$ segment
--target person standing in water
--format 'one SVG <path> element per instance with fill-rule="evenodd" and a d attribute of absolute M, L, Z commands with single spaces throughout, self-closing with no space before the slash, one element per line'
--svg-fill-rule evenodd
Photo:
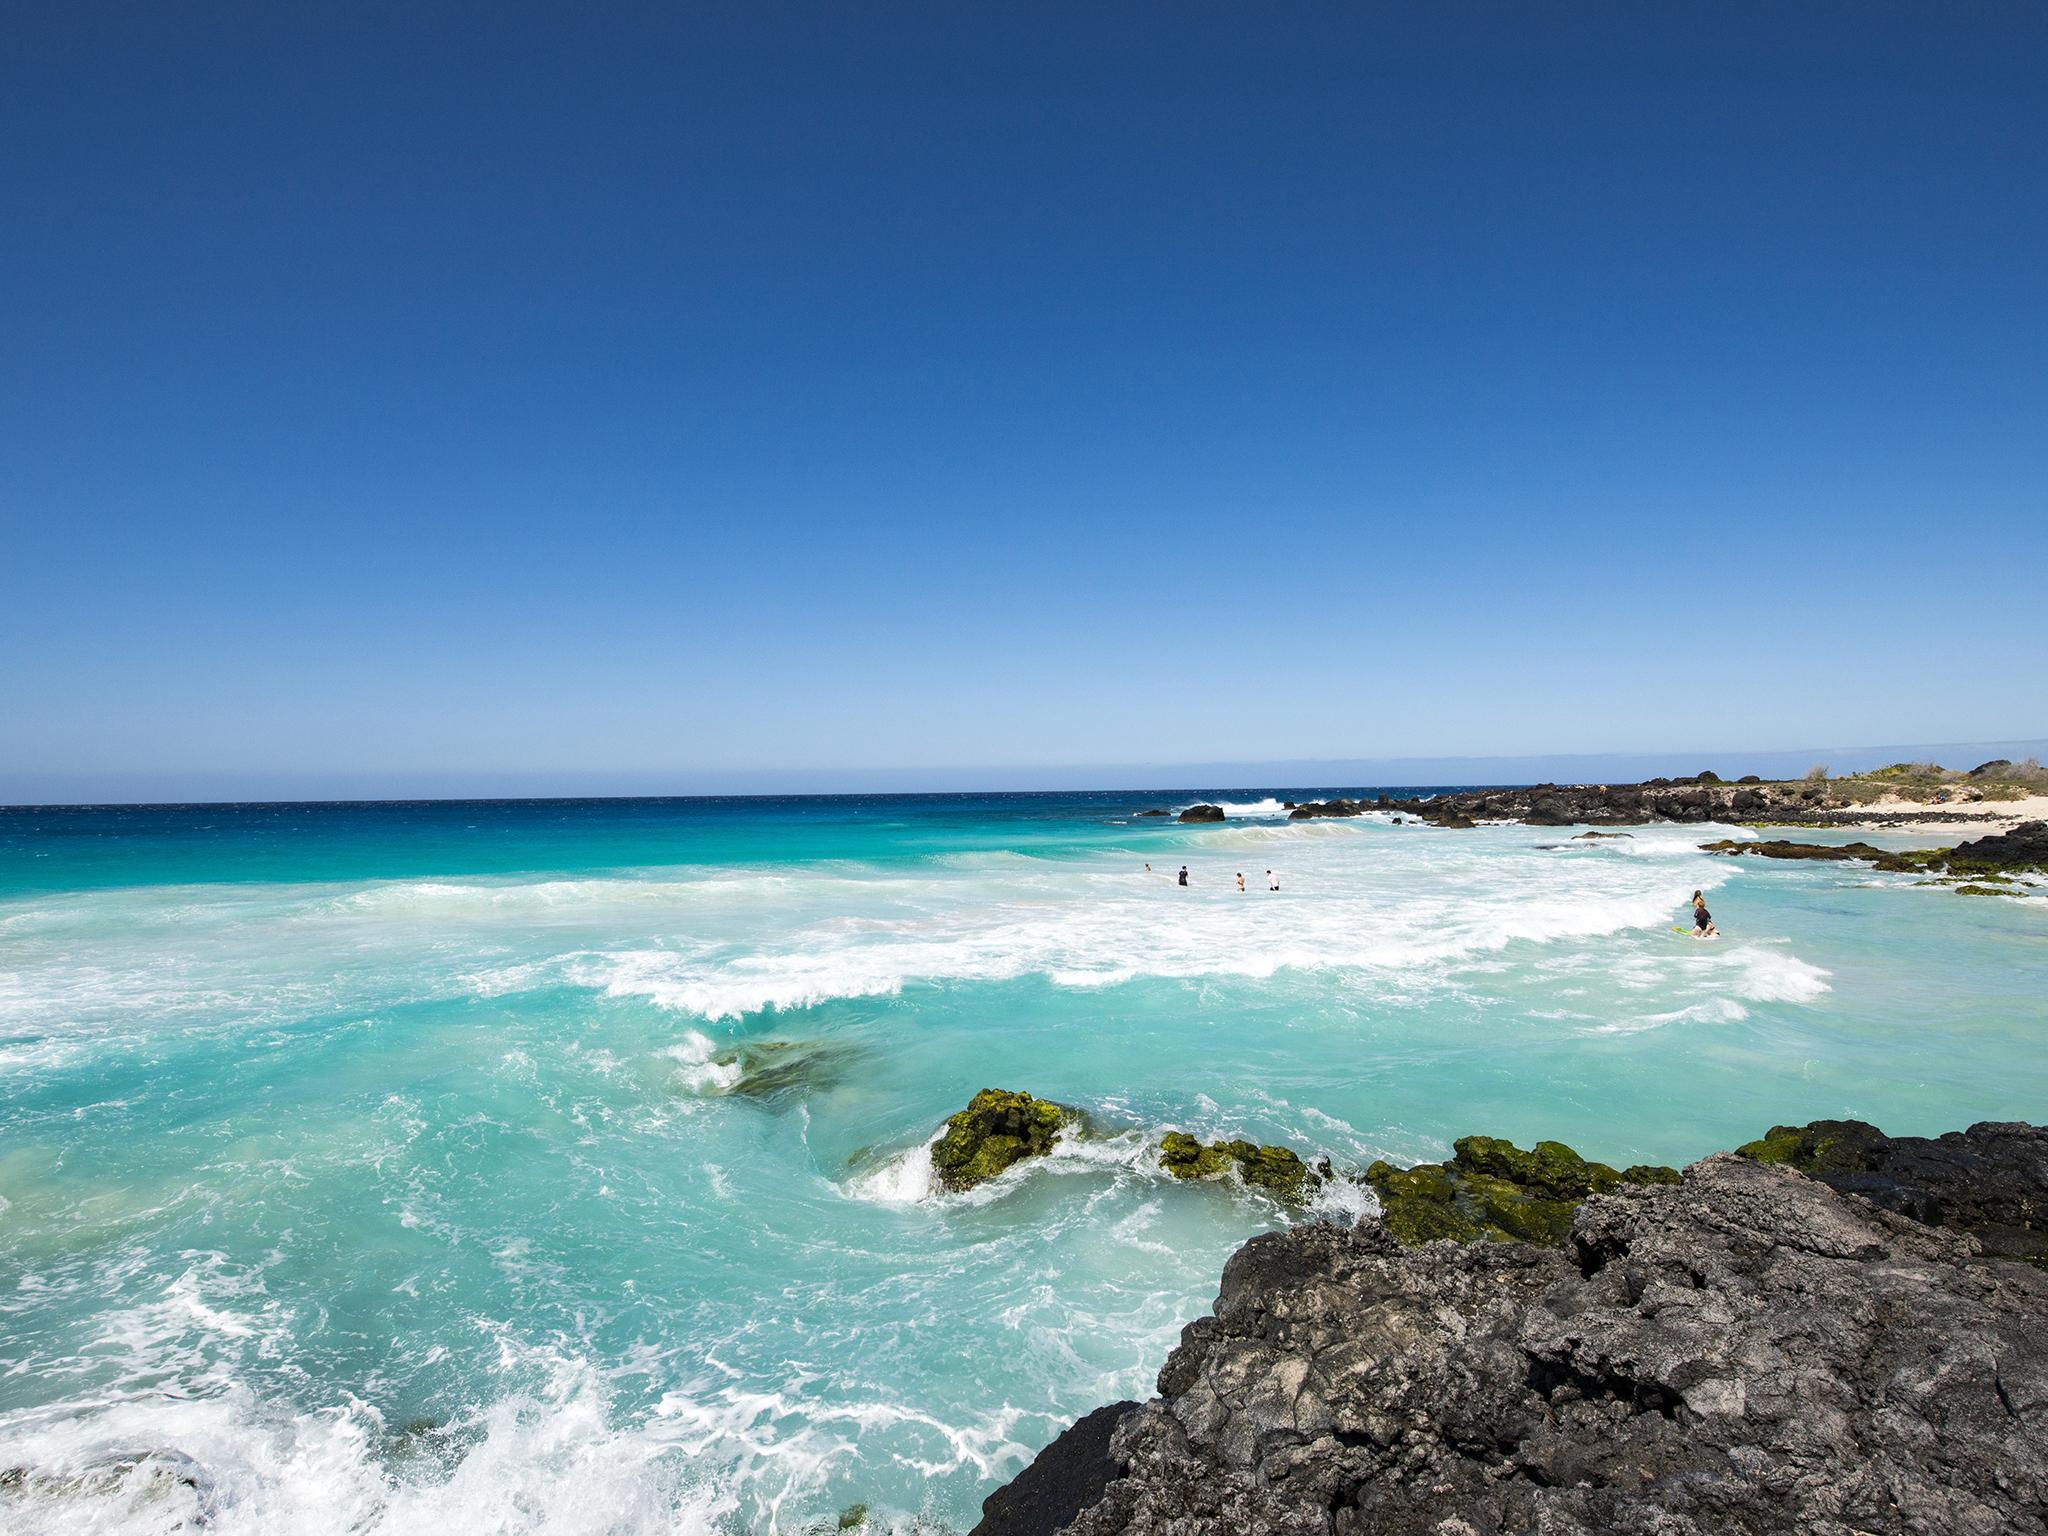
<path fill-rule="evenodd" d="M 1705 904 L 1702 891 L 1696 890 L 1692 895 L 1694 926 L 1694 938 L 1699 939 L 1719 937 L 1719 933 Z"/>
<path fill-rule="evenodd" d="M 1178 885 L 1185 888 L 1189 883 L 1188 870 L 1187 866 L 1183 865 L 1179 870 L 1177 880 Z"/>
<path fill-rule="evenodd" d="M 1280 884 L 1277 877 L 1271 869 L 1266 870 L 1269 892 L 1278 892 L 1280 889 Z"/>
<path fill-rule="evenodd" d="M 1245 879 L 1241 871 L 1236 874 L 1236 887 L 1239 893 L 1244 893 L 1246 889 Z"/>

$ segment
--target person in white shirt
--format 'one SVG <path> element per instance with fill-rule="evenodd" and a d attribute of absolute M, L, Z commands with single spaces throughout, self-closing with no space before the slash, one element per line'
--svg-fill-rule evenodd
<path fill-rule="evenodd" d="M 1268 890 L 1272 892 L 1276 892 L 1280 890 L 1280 885 L 1277 877 L 1272 870 L 1268 869 L 1266 872 L 1268 881 Z"/>

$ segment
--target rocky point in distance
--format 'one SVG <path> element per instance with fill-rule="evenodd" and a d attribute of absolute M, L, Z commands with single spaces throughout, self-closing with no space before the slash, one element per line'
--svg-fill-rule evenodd
<path fill-rule="evenodd" d="M 1980 822 L 2000 807 L 2048 794 L 2048 771 L 2033 762 L 2017 764 L 1999 758 L 1964 772 L 1927 764 L 1902 763 L 1863 774 L 1831 776 L 1818 769 L 1802 779 L 1767 781 L 1753 774 L 1729 781 L 1712 771 L 1629 784 L 1559 784 L 1455 790 L 1424 797 L 1284 801 L 1290 820 L 1337 818 L 1391 812 L 1443 827 L 1466 828 L 1483 821 L 1509 821 L 1538 826 L 1617 826 L 1657 822 L 1835 826 L 1878 826 L 1935 821 Z M 1216 803 L 1199 803 L 1178 813 L 1182 822 L 1222 822 L 1228 816 Z M 1174 813 L 1154 806 L 1134 813 L 1142 817 L 1166 817 Z"/>

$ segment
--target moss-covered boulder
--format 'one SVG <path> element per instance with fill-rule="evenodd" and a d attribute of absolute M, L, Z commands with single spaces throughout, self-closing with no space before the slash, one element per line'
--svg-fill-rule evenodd
<path fill-rule="evenodd" d="M 1773 1126 L 1763 1137 L 1738 1147 L 1737 1154 L 1758 1162 L 1789 1167 L 1811 1175 L 1862 1173 L 1875 1166 L 1876 1156 L 1891 1140 L 1872 1124 L 1853 1120 L 1820 1120 L 1801 1127 Z"/>
<path fill-rule="evenodd" d="M 1062 1129 L 1080 1122 L 1079 1111 L 1026 1093 L 997 1089 L 982 1089 L 961 1112 L 949 1117 L 943 1137 L 931 1148 L 932 1165 L 941 1188 L 955 1192 L 970 1189 L 1023 1160 L 1049 1152 Z"/>
<path fill-rule="evenodd" d="M 1641 1164 L 1622 1170 L 1586 1159 L 1561 1142 L 1543 1141 L 1527 1151 L 1499 1138 L 1477 1136 L 1458 1139 L 1450 1162 L 1399 1169 L 1381 1160 L 1369 1166 L 1365 1176 L 1380 1198 L 1384 1226 L 1399 1241 L 1411 1245 L 1440 1240 L 1519 1240 L 1561 1247 L 1569 1235 L 1578 1204 L 1590 1195 L 1610 1192 L 1628 1184 L 1678 1183 L 1676 1169 Z"/>
<path fill-rule="evenodd" d="M 1240 1139 L 1204 1144 L 1188 1133 L 1171 1132 L 1162 1140 L 1161 1166 L 1176 1178 L 1193 1179 L 1216 1176 L 1235 1169 L 1245 1182 L 1289 1203 L 1306 1201 L 1319 1181 L 1319 1174 L 1289 1148 L 1256 1144 Z"/>

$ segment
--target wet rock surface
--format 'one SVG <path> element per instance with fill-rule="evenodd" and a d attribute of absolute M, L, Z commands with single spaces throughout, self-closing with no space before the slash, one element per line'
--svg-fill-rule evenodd
<path fill-rule="evenodd" d="M 1211 804 L 1199 804 L 1188 807 L 1180 813 L 1178 820 L 1184 823 L 1221 822 L 1226 821 L 1226 816 L 1221 807 Z"/>
<path fill-rule="evenodd" d="M 1313 801 L 1288 806 L 1289 820 L 1296 820 L 1336 817 L 1355 817 L 1374 807 L 1370 803 L 1340 798 L 1324 801 Z"/>
<path fill-rule="evenodd" d="M 1320 1170 L 1310 1168 L 1292 1149 L 1240 1140 L 1218 1141 L 1204 1144 L 1184 1132 L 1168 1132 L 1161 1143 L 1161 1166 L 1176 1178 L 1191 1179 L 1219 1176 L 1235 1171 L 1246 1183 L 1291 1204 L 1305 1201 L 1327 1174 L 1327 1164 Z"/>
<path fill-rule="evenodd" d="M 1910 872 L 1928 867 L 1931 855 L 1894 853 L 1859 841 L 1837 845 L 1824 845 L 1785 840 L 1749 840 L 1723 839 L 1701 845 L 1702 851 L 1740 857 L 1757 857 L 1780 860 L 1867 862 L 1880 869 L 1896 872 Z"/>
<path fill-rule="evenodd" d="M 1049 1153 L 1063 1128 L 1081 1123 L 1079 1112 L 1063 1105 L 1033 1097 L 1030 1093 L 990 1088 L 979 1091 L 964 1109 L 949 1118 L 942 1138 L 932 1146 L 931 1159 L 936 1178 L 943 1189 L 954 1192 L 968 1190 L 1025 1159 Z"/>
<path fill-rule="evenodd" d="M 1376 1219 L 1349 1230 L 1309 1223 L 1251 1241 L 1227 1265 L 1214 1314 L 1190 1325 L 1160 1374 L 1158 1399 L 1100 1410 L 1048 1447 L 1032 1470 L 1045 1490 L 1081 1490 L 1108 1465 L 1112 1476 L 1062 1524 L 1050 1493 L 1027 1524 L 1005 1489 L 990 1497 L 976 1535 L 1173 1536 L 1451 1536 L 1540 1531 L 1548 1536 L 1942 1532 L 1981 1536 L 2041 1529 L 2048 1518 L 2048 1274 L 1994 1258 L 1948 1214 L 1934 1227 L 1831 1186 L 1877 1160 L 1898 1189 L 1926 1189 L 1968 1167 L 2040 1196 L 2038 1128 L 1993 1125 L 1930 1141 L 1821 1130 L 1775 1165 L 1727 1154 L 1694 1165 L 1679 1184 L 1631 1184 L 1584 1199 L 1563 1248 L 1504 1242 L 1402 1244 Z"/>
<path fill-rule="evenodd" d="M 983 1517 L 968 1536 L 1053 1536 L 1099 1498 L 1106 1485 L 1123 1470 L 1111 1450 L 1114 1432 L 1141 1404 L 1125 1400 L 1095 1410 L 1068 1428 L 1012 1481 L 989 1496 L 984 1504 Z"/>
<path fill-rule="evenodd" d="M 2011 881 L 2013 871 L 2048 871 L 2048 823 L 2027 823 L 2006 834 L 1967 841 L 1952 849 L 1885 850 L 1860 841 L 1826 845 L 1787 840 L 1750 840 L 1724 839 L 1701 844 L 1702 851 L 1731 856 L 1794 860 L 1864 862 L 1878 870 L 1893 873 L 1933 873 L 1945 871 L 1955 880 Z"/>

